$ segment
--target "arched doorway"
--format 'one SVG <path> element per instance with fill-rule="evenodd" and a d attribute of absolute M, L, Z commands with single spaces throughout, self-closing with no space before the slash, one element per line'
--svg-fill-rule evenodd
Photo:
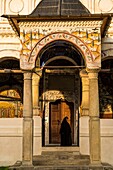
<path fill-rule="evenodd" d="M 73 44 L 69 42 L 61 40 L 58 41 L 55 41 L 45 46 L 44 48 L 39 55 L 36 62 L 36 67 L 38 67 L 39 61 L 40 58 L 40 65 L 43 69 L 42 83 L 40 83 L 40 106 L 43 113 L 42 126 L 42 140 L 43 146 L 54 145 L 60 145 L 60 138 L 59 131 L 61 123 L 64 117 L 68 115 L 70 123 L 72 130 L 72 144 L 75 146 L 79 146 L 79 108 L 81 99 L 80 96 L 81 86 L 79 73 L 79 69 L 86 66 L 85 65 L 83 58 L 81 54 Z"/>
<path fill-rule="evenodd" d="M 7 57 L 3 57 L 5 58 L 1 58 L 0 63 L 0 107 L 0 117 L 8 118 L 12 118 L 16 117 L 19 118 L 23 116 L 23 75 L 21 71 L 20 70 L 20 64 L 18 59 L 11 57 L 13 58 Z"/>

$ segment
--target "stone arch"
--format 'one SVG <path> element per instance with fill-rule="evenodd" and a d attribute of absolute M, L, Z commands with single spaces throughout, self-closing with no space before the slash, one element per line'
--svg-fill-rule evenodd
<path fill-rule="evenodd" d="M 65 41 L 72 43 L 78 50 L 82 55 L 85 61 L 86 65 L 87 68 L 91 62 L 92 64 L 93 62 L 93 57 L 91 52 L 88 47 L 85 43 L 85 42 L 81 40 L 81 39 L 74 35 L 70 34 L 66 32 L 54 32 L 56 33 L 52 33 L 48 35 L 43 38 L 38 42 L 36 44 L 32 50 L 29 56 L 28 61 L 28 65 L 29 63 L 32 70 L 35 66 L 35 64 L 37 57 L 42 49 L 48 44 L 54 41 L 62 40 Z"/>
<path fill-rule="evenodd" d="M 5 55 L 1 57 L 0 58 L 0 63 L 3 61 L 8 60 L 19 61 L 19 59 L 18 58 L 14 56 L 9 56 Z"/>
<path fill-rule="evenodd" d="M 69 58 L 66 56 L 56 56 L 56 58 L 55 56 L 53 60 L 53 58 L 49 59 L 46 63 L 46 65 L 51 62 L 55 60 L 61 59 L 65 59 L 65 60 L 69 61 L 75 65 L 77 65 L 77 64 L 73 59 Z"/>
<path fill-rule="evenodd" d="M 102 52 L 102 61 L 104 61 L 108 59 L 113 59 L 113 49 L 111 47 L 110 49 L 104 50 Z"/>
<path fill-rule="evenodd" d="M 20 95 L 21 101 L 23 100 L 22 97 L 22 90 L 23 90 L 20 86 L 16 85 L 14 85 L 11 87 L 8 85 L 4 85 L 0 87 L 0 92 L 7 90 L 13 90 L 18 91 L 16 92 Z"/>
<path fill-rule="evenodd" d="M 21 102 L 23 99 L 22 97 L 23 93 L 23 74 L 21 73 L 13 73 L 12 70 L 20 70 L 20 61 L 17 57 L 9 56 L 6 55 L 6 56 L 1 57 L 0 60 L 0 67 L 2 71 L 0 74 L 0 92 L 4 90 L 10 90 L 8 89 L 16 90 L 19 94 L 21 98 Z"/>
<path fill-rule="evenodd" d="M 19 50 L 9 49 L 2 49 L 4 50 L 0 50 L 0 57 L 3 58 L 7 57 L 8 58 L 15 58 L 16 60 L 16 58 L 19 59 L 20 59 L 20 51 Z"/>
<path fill-rule="evenodd" d="M 18 58 L 11 56 L 6 56 L 8 55 L 5 56 L 0 58 L 0 65 L 2 69 L 18 69 L 19 71 L 20 67 L 20 60 Z"/>

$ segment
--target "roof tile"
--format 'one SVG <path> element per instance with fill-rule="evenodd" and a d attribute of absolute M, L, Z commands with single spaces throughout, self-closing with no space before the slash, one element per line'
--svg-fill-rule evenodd
<path fill-rule="evenodd" d="M 35 17 L 40 16 L 45 16 L 43 17 L 50 16 L 78 16 L 90 14 L 89 10 L 78 0 L 42 0 L 36 7 L 33 11 L 29 16 Z"/>

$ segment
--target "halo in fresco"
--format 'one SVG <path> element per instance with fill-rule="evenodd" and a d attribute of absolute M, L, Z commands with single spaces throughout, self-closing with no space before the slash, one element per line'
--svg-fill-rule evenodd
<path fill-rule="evenodd" d="M 24 6 L 24 4 L 23 0 L 11 0 L 9 3 L 9 7 L 11 12 L 16 13 L 18 13 L 22 11 Z"/>
<path fill-rule="evenodd" d="M 110 12 L 113 8 L 113 0 L 99 0 L 99 8 L 101 11 L 102 12 Z"/>

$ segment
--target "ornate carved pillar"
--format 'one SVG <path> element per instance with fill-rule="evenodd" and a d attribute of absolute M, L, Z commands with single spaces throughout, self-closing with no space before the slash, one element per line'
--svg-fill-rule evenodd
<path fill-rule="evenodd" d="M 35 73 L 33 73 L 32 80 L 32 85 L 33 99 L 33 116 L 38 116 L 39 114 L 39 87 L 40 75 L 38 75 Z"/>
<path fill-rule="evenodd" d="M 24 74 L 24 100 L 23 98 L 24 102 L 23 107 L 24 107 L 23 112 L 23 158 L 22 165 L 25 166 L 32 166 L 33 149 L 33 122 L 32 105 L 32 73 L 28 71 L 29 72 L 25 71 Z"/>
<path fill-rule="evenodd" d="M 82 82 L 82 97 L 81 112 L 81 116 L 88 116 L 89 114 L 89 83 L 88 74 L 85 69 L 84 69 L 80 71 L 80 74 Z"/>
<path fill-rule="evenodd" d="M 33 114 L 34 126 L 34 130 L 33 145 L 33 154 L 37 155 L 40 154 L 41 154 L 42 138 L 42 116 L 39 106 L 39 88 L 40 78 L 42 74 L 42 70 L 39 69 L 37 71 L 36 68 L 35 67 L 35 71 L 36 71 L 38 72 L 33 73 L 32 78 L 32 91 L 33 107 Z"/>
<path fill-rule="evenodd" d="M 100 143 L 100 127 L 99 110 L 99 100 L 98 83 L 98 74 L 99 70 L 93 69 L 95 70 L 89 70 L 91 69 L 87 70 L 88 71 L 89 81 L 89 118 L 90 116 L 89 123 L 89 132 L 90 138 L 89 136 L 90 153 L 90 160 L 91 164 L 101 164 L 101 158 L 100 154 L 101 156 Z"/>

